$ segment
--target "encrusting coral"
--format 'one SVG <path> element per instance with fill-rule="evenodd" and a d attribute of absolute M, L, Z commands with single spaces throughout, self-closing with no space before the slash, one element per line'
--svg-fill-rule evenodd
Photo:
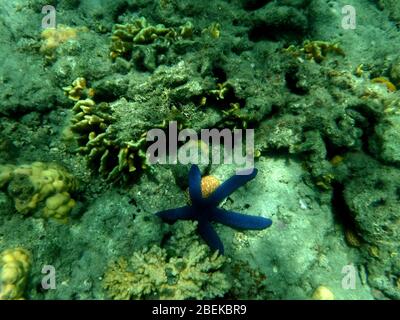
<path fill-rule="evenodd" d="M 15 204 L 15 208 L 19 213 L 26 214 L 32 213 L 36 211 L 41 212 L 40 216 L 46 218 L 53 218 L 61 222 L 66 222 L 70 212 L 75 205 L 75 200 L 71 197 L 70 193 L 76 189 L 77 184 L 73 176 L 60 166 L 56 164 L 39 162 L 35 162 L 30 165 L 22 165 L 18 166 L 8 165 L 0 165 L 0 188 L 7 185 L 7 192 L 13 199 Z"/>
<path fill-rule="evenodd" d="M 108 295 L 114 299 L 172 299 L 176 300 L 189 299 L 209 299 L 222 296 L 229 290 L 230 285 L 225 274 L 220 271 L 226 258 L 215 253 L 211 255 L 207 246 L 199 243 L 193 236 L 196 227 L 196 223 L 185 222 L 183 226 L 172 239 L 170 245 L 171 249 L 167 249 L 156 246 L 134 253 L 131 259 L 127 260 L 122 258 L 110 265 L 105 274 L 103 281 L 103 285 Z"/>
<path fill-rule="evenodd" d="M 42 44 L 40 50 L 41 53 L 45 54 L 46 57 L 50 59 L 54 58 L 54 55 L 57 48 L 63 43 L 73 39 L 76 39 L 79 32 L 85 32 L 89 30 L 85 27 L 70 27 L 63 25 L 59 24 L 56 28 L 47 28 L 42 31 L 41 36 L 42 40 Z"/>
<path fill-rule="evenodd" d="M 16 248 L 3 251 L 0 255 L 0 300 L 18 300 L 23 299 L 24 291 L 29 273 L 31 262 L 30 253 L 22 248 Z"/>

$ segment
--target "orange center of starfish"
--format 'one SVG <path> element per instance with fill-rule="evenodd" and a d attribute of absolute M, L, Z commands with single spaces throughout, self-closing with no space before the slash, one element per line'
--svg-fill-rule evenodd
<path fill-rule="evenodd" d="M 206 198 L 212 194 L 218 187 L 221 183 L 220 182 L 216 177 L 212 176 L 206 176 L 201 178 L 201 190 L 203 198 Z"/>

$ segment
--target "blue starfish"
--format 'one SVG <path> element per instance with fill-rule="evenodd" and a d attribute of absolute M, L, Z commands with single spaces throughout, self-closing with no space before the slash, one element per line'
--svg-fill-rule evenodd
<path fill-rule="evenodd" d="M 163 211 L 157 213 L 164 221 L 173 222 L 179 219 L 190 220 L 198 220 L 198 232 L 205 241 L 213 250 L 218 250 L 222 255 L 224 252 L 223 244 L 218 235 L 213 228 L 211 224 L 212 221 L 218 222 L 237 229 L 247 229 L 260 230 L 271 226 L 272 222 L 270 219 L 256 216 L 252 216 L 224 210 L 217 207 L 223 199 L 227 197 L 240 187 L 255 177 L 258 169 L 254 169 L 251 174 L 245 175 L 235 175 L 231 177 L 219 186 L 209 197 L 203 198 L 201 191 L 201 173 L 197 165 L 192 165 L 189 174 L 189 193 L 191 200 L 191 205 Z"/>

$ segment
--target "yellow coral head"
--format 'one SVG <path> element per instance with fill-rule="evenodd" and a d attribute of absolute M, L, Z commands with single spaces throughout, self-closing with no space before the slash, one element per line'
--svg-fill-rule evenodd
<path fill-rule="evenodd" d="M 26 250 L 22 248 L 15 248 L 3 251 L 0 255 L 0 300 L 14 300 L 23 299 L 23 295 L 26 284 L 28 278 L 31 261 L 31 257 L 30 253 Z"/>

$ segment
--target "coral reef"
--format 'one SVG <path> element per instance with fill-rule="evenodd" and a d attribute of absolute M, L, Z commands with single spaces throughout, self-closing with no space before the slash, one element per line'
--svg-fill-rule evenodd
<path fill-rule="evenodd" d="M 369 261 L 367 268 L 369 273 L 369 281 L 395 299 L 399 299 L 400 296 L 395 284 L 391 279 L 396 278 L 400 271 L 400 261 L 397 255 L 400 238 L 399 226 L 400 220 L 400 215 L 397 209 L 399 205 L 399 191 L 400 175 L 398 171 L 388 166 L 379 165 L 377 161 L 358 153 L 347 156 L 350 158 L 345 167 L 346 170 L 354 172 L 351 178 L 346 182 L 343 193 L 344 200 L 351 216 L 354 220 L 357 231 L 357 236 L 362 239 L 361 248 L 366 260 Z"/>
<path fill-rule="evenodd" d="M 216 111 L 210 109 L 198 112 L 194 103 L 204 90 L 198 80 L 192 74 L 183 62 L 171 68 L 161 67 L 151 76 L 136 79 L 130 82 L 130 87 L 126 97 L 110 103 L 103 102 L 97 103 L 92 99 L 78 100 L 72 109 L 71 125 L 67 128 L 76 134 L 80 151 L 88 156 L 89 162 L 100 174 L 110 181 L 127 181 L 138 176 L 138 173 L 149 168 L 145 153 L 149 144 L 146 140 L 147 131 L 154 128 L 167 129 L 169 121 L 177 121 L 179 127 L 185 126 L 197 129 L 211 125 L 219 121 L 221 117 Z M 98 83 L 96 89 L 99 95 L 104 95 L 103 89 L 106 84 Z M 106 86 L 110 86 L 109 80 Z"/>
<path fill-rule="evenodd" d="M 22 248 L 15 248 L 6 250 L 0 253 L 0 300 L 19 300 L 23 298 L 25 288 L 28 278 L 30 269 L 31 261 L 30 253 Z"/>
<path fill-rule="evenodd" d="M 385 10 L 390 17 L 398 24 L 400 23 L 400 7 L 398 1 L 394 0 L 379 0 L 377 1 L 380 7 Z"/>
<path fill-rule="evenodd" d="M 220 270 L 227 259 L 215 253 L 211 255 L 207 246 L 193 240 L 186 244 L 186 249 L 178 255 L 175 251 L 171 256 L 168 250 L 156 246 L 137 252 L 128 260 L 122 258 L 110 265 L 105 274 L 103 281 L 104 287 L 110 297 L 118 299 L 209 299 L 223 296 L 230 287 L 226 277 Z M 172 241 L 181 241 L 176 239 Z"/>
<path fill-rule="evenodd" d="M 104 299 L 105 293 L 114 298 L 154 298 L 307 299 L 332 295 L 326 290 L 315 290 L 322 285 L 338 299 L 400 299 L 399 231 L 400 95 L 400 69 L 399 2 L 394 0 L 352 0 L 357 13 L 356 30 L 346 30 L 340 25 L 344 1 L 283 0 L 149 1 L 141 0 L 49 1 L 57 7 L 57 29 L 38 30 L 42 17 L 40 0 L 0 1 L 0 59 L 5 62 L 0 67 L 0 213 L 0 249 L 29 245 L 36 261 L 50 261 L 57 269 L 57 291 L 40 289 L 41 265 L 35 263 L 24 293 L 13 294 L 16 298 L 43 299 Z M 259 176 L 254 182 L 230 195 L 220 206 L 229 211 L 265 213 L 274 220 L 274 227 L 266 231 L 237 231 L 217 224 L 213 226 L 225 245 L 225 257 L 212 256 L 197 234 L 196 224 L 181 220 L 172 225 L 162 222 L 153 212 L 187 204 L 185 193 L 190 165 L 148 165 L 144 153 L 147 148 L 145 136 L 149 129 L 166 129 L 169 121 L 178 121 L 178 129 L 255 129 L 255 158 Z M 357 270 L 357 291 L 341 288 L 342 267 L 350 262 Z M 200 165 L 201 173 L 224 180 L 234 172 L 231 165 Z M 70 225 L 26 218 L 26 214 L 65 221 L 73 217 Z M 34 159 L 62 164 L 74 173 L 48 163 L 19 166 Z M 204 181 L 205 197 L 219 184 L 211 178 Z M 76 178 L 83 182 L 78 205 L 74 203 Z M 109 284 L 104 291 L 101 279 L 108 263 L 115 260 L 105 278 Z M 111 184 L 117 181 L 129 182 L 132 177 L 135 183 Z M 199 149 L 209 154 L 208 144 Z M 92 171 L 99 173 L 107 179 L 99 179 Z"/>
<path fill-rule="evenodd" d="M 173 28 L 168 28 L 161 24 L 151 26 L 143 16 L 137 19 L 132 19 L 125 24 L 115 24 L 112 31 L 110 55 L 112 59 L 114 59 L 120 56 L 128 59 L 133 58 L 136 62 L 140 61 L 142 65 L 153 71 L 159 63 L 156 61 L 158 55 L 167 50 L 170 45 L 170 43 L 179 39 L 186 39 L 191 37 L 193 32 L 193 26 L 189 21 L 185 24 L 181 26 L 176 30 Z M 143 45 L 151 45 L 144 48 Z"/>
<path fill-rule="evenodd" d="M 375 129 L 375 133 L 371 140 L 369 146 L 371 151 L 380 159 L 385 163 L 390 164 L 400 164 L 400 114 L 389 114 L 384 117 L 376 124 Z"/>
<path fill-rule="evenodd" d="M 77 184 L 75 178 L 63 168 L 58 165 L 50 163 L 35 162 L 30 165 L 22 165 L 18 166 L 8 165 L 4 165 L 0 166 L 0 187 L 7 187 L 7 192 L 14 201 L 15 207 L 18 213 L 27 214 L 39 211 L 41 217 L 55 219 L 61 222 L 67 222 L 69 213 L 75 205 L 75 200 L 71 198 L 71 193 L 75 191 Z"/>

